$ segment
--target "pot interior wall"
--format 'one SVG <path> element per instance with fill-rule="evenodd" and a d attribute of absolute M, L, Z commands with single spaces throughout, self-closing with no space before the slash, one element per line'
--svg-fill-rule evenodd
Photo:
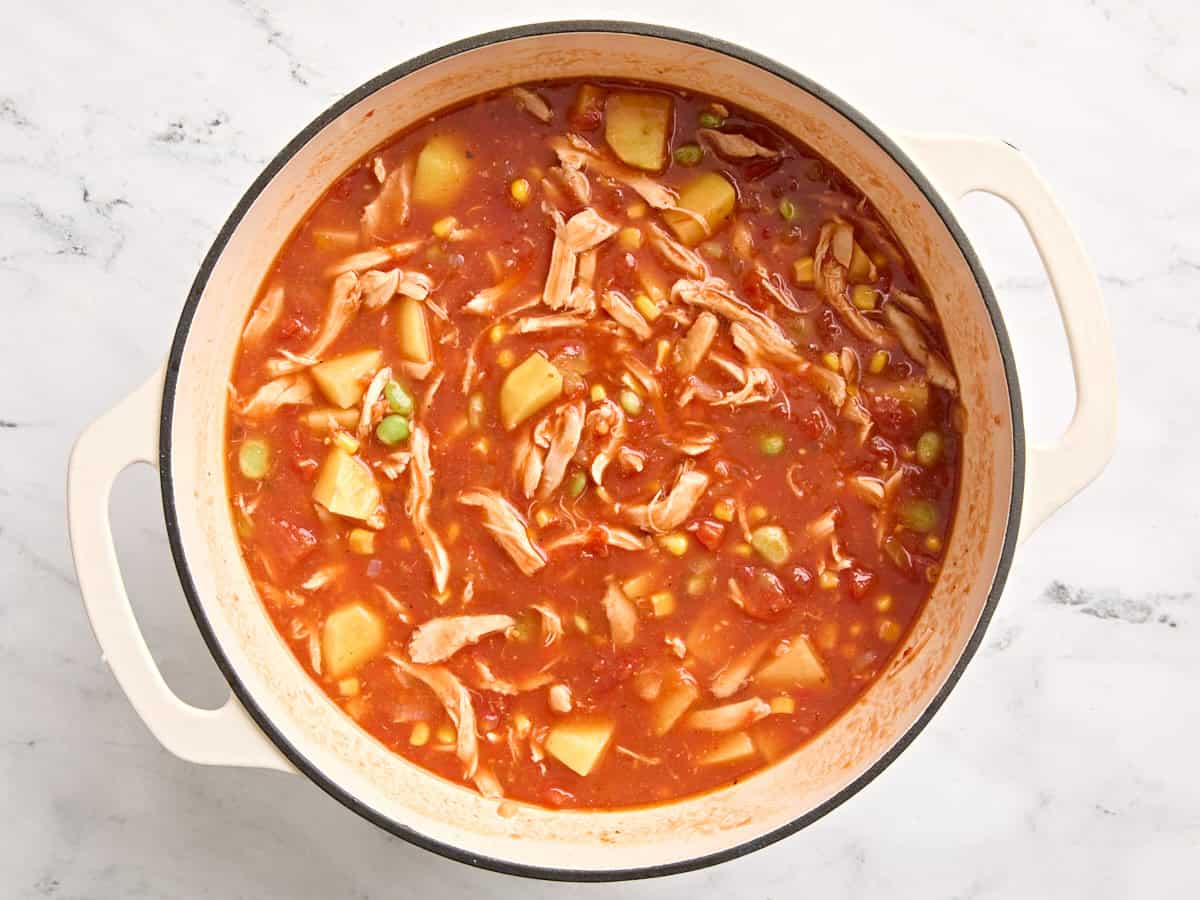
<path fill-rule="evenodd" d="M 968 642 L 986 601 L 1004 540 L 1012 480 L 1012 427 L 1008 388 L 993 327 L 963 255 L 927 199 L 887 153 L 821 99 L 758 67 L 708 49 L 657 37 L 577 32 L 520 38 L 464 52 L 420 69 L 362 99 L 320 129 L 269 182 L 238 225 L 213 268 L 191 324 L 179 368 L 171 440 L 174 497 L 184 551 L 205 617 L 222 651 L 256 704 L 287 742 L 338 786 L 384 818 L 461 850 L 523 865 L 596 870 L 664 865 L 722 851 L 773 831 L 823 804 L 866 772 L 903 736 L 941 688 Z M 226 505 L 223 461 L 226 385 L 242 323 L 277 249 L 331 182 L 367 151 L 413 121 L 477 94 L 528 79 L 633 76 L 722 96 L 778 123 L 826 157 L 868 196 L 902 240 L 932 290 L 962 383 L 968 423 L 963 454 L 964 485 L 938 588 L 894 662 L 858 704 L 806 748 L 734 788 L 654 809 L 583 814 L 522 807 L 507 817 L 473 792 L 427 775 L 365 735 L 311 683 L 274 630 L 242 565 Z"/>

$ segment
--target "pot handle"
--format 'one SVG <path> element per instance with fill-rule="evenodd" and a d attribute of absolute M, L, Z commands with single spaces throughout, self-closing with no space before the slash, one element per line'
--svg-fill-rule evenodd
<path fill-rule="evenodd" d="M 1018 541 L 1023 543 L 1038 526 L 1101 473 L 1114 453 L 1117 416 L 1116 361 L 1113 341 L 1098 282 L 1081 243 L 1055 199 L 1027 156 L 1009 143 L 996 139 L 933 135 L 909 135 L 901 142 L 931 175 L 936 186 L 952 204 L 976 190 L 992 194 L 1007 202 L 1021 217 L 1035 245 L 1052 286 L 1067 337 L 1076 391 L 1076 404 L 1070 424 L 1054 443 L 1046 445 L 1027 444 L 1025 487 Z"/>
<path fill-rule="evenodd" d="M 164 680 L 148 648 L 129 601 L 118 564 L 109 519 L 110 492 L 116 477 L 132 463 L 158 464 L 158 421 L 165 369 L 160 369 L 130 396 L 92 424 L 78 438 L 69 460 L 68 505 L 70 539 L 81 595 L 103 657 L 140 718 L 166 750 L 185 760 L 203 764 L 255 767 L 294 772 L 294 768 L 258 728 L 233 696 L 220 708 L 211 710 L 194 707 L 178 698 Z"/>

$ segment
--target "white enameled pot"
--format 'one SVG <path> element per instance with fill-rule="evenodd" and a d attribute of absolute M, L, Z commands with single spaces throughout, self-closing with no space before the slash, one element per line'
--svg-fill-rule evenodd
<path fill-rule="evenodd" d="M 70 532 L 81 591 L 103 655 L 143 721 L 170 752 L 199 763 L 299 771 L 341 802 L 394 834 L 455 859 L 511 873 L 574 880 L 606 880 L 672 873 L 721 861 L 770 843 L 816 820 L 878 775 L 931 718 L 979 644 L 1018 542 L 1099 473 L 1111 455 L 1116 427 L 1113 347 L 1096 279 L 1071 228 L 1026 157 L 1002 141 L 956 137 L 890 135 L 822 87 L 769 59 L 699 35 L 629 23 L 572 22 L 532 26 L 487 34 L 437 50 L 383 74 L 332 106 L 286 147 L 256 180 L 220 232 L 191 289 L 165 367 L 82 434 L 71 458 L 69 481 Z M 497 815 L 497 802 L 430 774 L 385 749 L 338 709 L 307 676 L 271 624 L 242 562 L 225 495 L 226 384 L 248 307 L 280 246 L 330 184 L 371 148 L 408 125 L 473 96 L 524 81 L 586 77 L 643 79 L 723 97 L 783 127 L 824 156 L 865 194 L 902 241 L 931 290 L 961 383 L 967 423 L 962 451 L 962 487 L 940 579 L 928 604 L 886 671 L 857 703 L 808 745 L 751 778 L 713 793 L 652 808 L 601 812 L 557 811 L 520 805 L 513 815 Z M 1074 419 L 1054 446 L 1027 446 L 1012 355 L 991 289 L 951 209 L 968 191 L 987 191 L 1011 203 L 1021 215 L 1049 274 L 1066 329 L 1078 393 Z M 108 518 L 109 489 L 119 472 L 136 461 L 158 466 L 169 542 L 195 620 L 234 694 L 219 710 L 199 710 L 174 696 L 157 669 L 135 620 L 118 569 Z"/>

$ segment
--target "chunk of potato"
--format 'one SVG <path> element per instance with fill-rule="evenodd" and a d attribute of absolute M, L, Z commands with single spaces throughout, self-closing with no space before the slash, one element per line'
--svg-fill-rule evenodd
<path fill-rule="evenodd" d="M 412 187 L 412 199 L 415 204 L 437 207 L 449 206 L 459 197 L 471 172 L 471 167 L 464 140 L 458 135 L 437 135 L 428 140 L 418 155 Z"/>
<path fill-rule="evenodd" d="M 301 422 L 310 430 L 319 434 L 327 434 L 335 425 L 349 430 L 357 425 L 360 414 L 358 409 L 354 408 L 341 409 L 333 407 L 325 407 L 307 411 L 300 416 Z"/>
<path fill-rule="evenodd" d="M 545 741 L 545 749 L 549 754 L 580 775 L 587 776 L 597 765 L 610 743 L 614 730 L 614 724 L 609 720 L 575 719 L 556 723 L 550 730 Z"/>
<path fill-rule="evenodd" d="M 381 503 L 381 494 L 372 472 L 365 464 L 348 453 L 341 447 L 335 445 L 330 450 L 323 463 L 313 490 L 313 499 L 332 513 L 364 521 L 372 516 Z"/>
<path fill-rule="evenodd" d="M 377 349 L 368 349 L 337 357 L 312 367 L 311 374 L 318 386 L 331 402 L 344 409 L 357 404 L 364 393 L 367 381 L 378 368 L 382 359 L 382 352 Z"/>
<path fill-rule="evenodd" d="M 660 94 L 625 92 L 616 92 L 608 96 L 605 106 L 605 139 L 619 159 L 631 166 L 649 171 L 660 171 L 665 167 L 667 156 L 667 141 L 671 126 L 672 98 Z"/>
<path fill-rule="evenodd" d="M 535 352 L 509 372 L 501 388 L 499 402 L 501 420 L 504 428 L 510 431 L 526 419 L 559 397 L 563 389 L 563 375 L 545 356 Z"/>
<path fill-rule="evenodd" d="M 738 732 L 724 736 L 713 749 L 699 759 L 700 765 L 719 765 L 742 760 L 757 754 L 755 746 L 750 737 L 744 732 Z"/>
<path fill-rule="evenodd" d="M 707 172 L 698 176 L 684 187 L 680 192 L 677 204 L 682 210 L 687 210 L 703 219 L 707 226 L 707 230 L 694 218 L 679 210 L 669 210 L 664 213 L 664 217 L 680 241 L 689 246 L 694 246 L 716 231 L 735 209 L 737 196 L 733 186 L 721 173 Z"/>
<path fill-rule="evenodd" d="M 352 602 L 333 611 L 326 620 L 322 634 L 322 648 L 323 674 L 333 679 L 339 679 L 357 669 L 380 653 L 385 643 L 385 625 L 378 614 L 360 602 Z"/>
<path fill-rule="evenodd" d="M 405 358 L 418 363 L 426 363 L 432 359 L 432 348 L 423 303 L 408 297 L 402 297 L 398 308 L 397 325 L 400 351 Z"/>
<path fill-rule="evenodd" d="M 755 673 L 753 680 L 756 685 L 774 688 L 813 687 L 825 684 L 828 678 L 825 669 L 805 635 L 798 635 L 792 639 L 788 648 L 783 654 L 774 657 Z"/>
<path fill-rule="evenodd" d="M 869 386 L 868 390 L 874 395 L 887 397 L 911 407 L 918 415 L 923 415 L 927 412 L 929 401 L 929 386 L 925 381 L 914 379 L 896 381 L 889 381 Z"/>
<path fill-rule="evenodd" d="M 662 688 L 653 710 L 653 726 L 656 736 L 663 736 L 669 732 L 698 698 L 700 693 L 699 688 L 693 681 L 681 679 L 674 675 Z"/>
<path fill-rule="evenodd" d="M 877 272 L 875 264 L 859 244 L 855 241 L 853 247 L 853 251 L 847 277 L 851 283 L 856 284 L 875 281 L 877 277 Z"/>
<path fill-rule="evenodd" d="M 591 131 L 598 127 L 602 123 L 605 98 L 605 91 L 597 85 L 584 83 L 579 88 L 569 113 L 569 118 L 572 126 L 579 130 Z"/>

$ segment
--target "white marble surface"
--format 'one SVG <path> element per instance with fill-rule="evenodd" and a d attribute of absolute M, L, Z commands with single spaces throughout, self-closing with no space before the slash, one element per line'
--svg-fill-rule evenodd
<path fill-rule="evenodd" d="M 487 896 L 812 897 L 1194 897 L 1200 894 L 1200 788 L 1196 750 L 1200 733 L 1200 514 L 1195 476 L 1200 370 L 1200 15 L 1189 1 L 1067 0 L 1049 3 L 771 3 L 701 8 L 694 2 L 526 3 L 516 15 L 500 3 L 236 3 L 35 3 L 9 6 L 0 40 L 0 473 L 0 896 L 94 898 Z M 64 528 L 65 457 L 78 430 L 134 387 L 162 359 L 190 280 L 220 223 L 268 157 L 329 102 L 386 67 L 451 39 L 519 22 L 596 14 L 679 24 L 743 43 L 816 76 L 895 127 L 1001 135 L 1032 154 L 1078 226 L 1101 275 L 1118 342 L 1122 420 L 1118 453 L 1106 474 L 1023 547 L 984 647 L 933 724 L 872 787 L 812 828 L 769 849 L 713 870 L 642 884 L 568 889 L 478 872 L 409 847 L 352 816 L 298 777 L 188 766 L 163 752 L 136 718 L 101 661 L 81 609 Z M 999 292 L 1018 353 L 1032 432 L 1048 436 L 1070 415 L 1071 391 L 1063 341 L 1042 271 L 1014 216 L 995 202 L 970 200 L 965 217 Z M 153 473 L 143 468 L 123 477 L 112 508 L 121 555 L 138 611 L 168 678 L 186 698 L 215 704 L 226 691 L 187 614 L 168 555 Z"/>

